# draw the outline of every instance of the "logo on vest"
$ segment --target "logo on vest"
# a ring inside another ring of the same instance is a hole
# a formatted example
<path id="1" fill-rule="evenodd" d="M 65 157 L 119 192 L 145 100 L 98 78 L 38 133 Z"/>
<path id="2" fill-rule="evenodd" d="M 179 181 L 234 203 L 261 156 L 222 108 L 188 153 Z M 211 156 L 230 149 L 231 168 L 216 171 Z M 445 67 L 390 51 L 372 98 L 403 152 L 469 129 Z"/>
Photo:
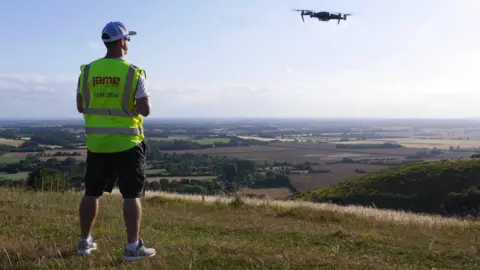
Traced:
<path id="1" fill-rule="evenodd" d="M 110 77 L 106 76 L 102 77 L 98 76 L 94 76 L 92 79 L 93 86 L 107 86 L 101 90 L 105 90 L 111 87 L 119 87 L 120 83 L 120 77 Z M 95 91 L 94 89 L 93 93 L 95 97 L 100 98 L 117 98 L 119 97 L 119 93 L 115 92 Z"/>
<path id="2" fill-rule="evenodd" d="M 107 77 L 101 77 L 95 76 L 92 78 L 93 84 L 93 86 L 102 85 L 107 85 L 114 86 L 118 87 L 120 84 L 120 77 L 111 77 L 105 76 Z"/>

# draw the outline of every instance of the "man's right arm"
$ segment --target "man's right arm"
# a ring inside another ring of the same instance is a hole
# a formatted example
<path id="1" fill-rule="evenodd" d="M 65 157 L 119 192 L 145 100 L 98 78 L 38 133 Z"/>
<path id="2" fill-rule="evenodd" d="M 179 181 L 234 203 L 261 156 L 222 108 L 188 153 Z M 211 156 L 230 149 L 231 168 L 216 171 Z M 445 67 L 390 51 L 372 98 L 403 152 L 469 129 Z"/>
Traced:
<path id="1" fill-rule="evenodd" d="M 146 117 L 150 114 L 151 103 L 150 102 L 150 93 L 148 90 L 148 84 L 146 80 L 146 78 L 144 74 L 140 74 L 135 95 L 136 105 L 136 111 L 143 116 Z"/>
<path id="2" fill-rule="evenodd" d="M 83 99 L 80 93 L 80 76 L 79 76 L 77 85 L 76 102 L 77 111 L 80 113 L 83 113 Z"/>

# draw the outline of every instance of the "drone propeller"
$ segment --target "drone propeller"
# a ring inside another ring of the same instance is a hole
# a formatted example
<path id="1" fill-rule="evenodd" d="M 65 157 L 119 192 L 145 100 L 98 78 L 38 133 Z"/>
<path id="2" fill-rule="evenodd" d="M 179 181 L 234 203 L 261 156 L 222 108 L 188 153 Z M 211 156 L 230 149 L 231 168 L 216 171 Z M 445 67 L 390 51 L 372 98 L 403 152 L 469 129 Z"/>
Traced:
<path id="1" fill-rule="evenodd" d="M 310 12 L 310 14 L 314 11 L 309 10 L 305 10 L 293 9 L 293 11 L 297 11 L 301 12 L 301 16 L 303 23 L 304 21 L 304 15 L 308 15 Z"/>

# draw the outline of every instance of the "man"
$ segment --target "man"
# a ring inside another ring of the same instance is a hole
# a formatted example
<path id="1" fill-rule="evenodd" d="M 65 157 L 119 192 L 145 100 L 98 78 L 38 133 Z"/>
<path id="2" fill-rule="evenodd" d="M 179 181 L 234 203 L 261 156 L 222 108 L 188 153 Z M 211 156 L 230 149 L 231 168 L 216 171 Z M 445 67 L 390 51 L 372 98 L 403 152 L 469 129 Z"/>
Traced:
<path id="1" fill-rule="evenodd" d="M 118 181 L 118 186 L 124 200 L 123 207 L 123 215 L 127 231 L 127 243 L 123 255 L 124 259 L 129 261 L 154 256 L 156 253 L 155 249 L 145 247 L 143 241 L 139 236 L 142 210 L 140 200 L 144 188 L 146 159 L 142 116 L 147 117 L 150 113 L 150 103 L 145 71 L 123 59 L 128 51 L 128 46 L 131 36 L 136 35 L 136 31 L 128 31 L 122 22 L 110 22 L 103 28 L 102 39 L 107 49 L 106 57 L 95 60 L 87 65 L 82 65 L 78 83 L 77 96 L 77 109 L 79 113 L 83 113 L 86 128 L 87 164 L 85 179 L 85 193 L 79 208 L 81 236 L 78 245 L 78 254 L 88 254 L 98 248 L 92 237 L 91 230 L 98 212 L 99 198 L 105 191 L 110 192 L 111 180 L 114 176 Z"/>

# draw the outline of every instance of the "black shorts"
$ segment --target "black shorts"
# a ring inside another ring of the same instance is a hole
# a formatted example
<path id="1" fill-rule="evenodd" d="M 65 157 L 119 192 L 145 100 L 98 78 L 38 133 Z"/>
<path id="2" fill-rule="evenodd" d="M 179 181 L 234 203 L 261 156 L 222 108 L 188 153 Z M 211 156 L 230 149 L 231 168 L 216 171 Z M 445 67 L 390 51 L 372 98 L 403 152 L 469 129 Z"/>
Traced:
<path id="1" fill-rule="evenodd" d="M 146 144 L 142 142 L 131 149 L 122 152 L 112 153 L 93 153 L 88 150 L 86 160 L 85 191 L 85 196 L 91 196 L 98 197 L 102 195 L 104 191 L 111 192 L 117 180 L 120 192 L 125 199 L 142 197 L 144 190 L 144 185 L 146 178 Z"/>

